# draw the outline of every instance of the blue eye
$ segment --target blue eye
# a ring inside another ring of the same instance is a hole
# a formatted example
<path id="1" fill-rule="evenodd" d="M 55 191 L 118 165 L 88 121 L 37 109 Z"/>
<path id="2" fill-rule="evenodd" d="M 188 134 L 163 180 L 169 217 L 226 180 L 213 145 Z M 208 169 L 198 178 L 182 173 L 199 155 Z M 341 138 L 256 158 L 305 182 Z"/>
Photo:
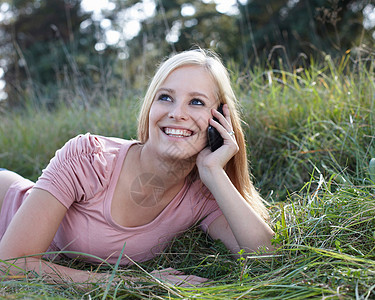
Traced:
<path id="1" fill-rule="evenodd" d="M 158 98 L 158 100 L 163 101 L 172 101 L 171 97 L 169 95 L 165 94 L 161 94 Z"/>
<path id="2" fill-rule="evenodd" d="M 198 99 L 194 99 L 189 102 L 193 105 L 199 105 L 203 106 L 206 104 L 204 102 Z"/>

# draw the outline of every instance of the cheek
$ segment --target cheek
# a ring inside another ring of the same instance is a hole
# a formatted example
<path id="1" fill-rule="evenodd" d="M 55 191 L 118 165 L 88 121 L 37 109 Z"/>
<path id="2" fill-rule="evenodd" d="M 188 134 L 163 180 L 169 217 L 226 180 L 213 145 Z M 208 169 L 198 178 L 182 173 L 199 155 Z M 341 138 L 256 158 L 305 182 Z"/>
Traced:
<path id="1" fill-rule="evenodd" d="M 200 116 L 200 117 L 196 119 L 196 121 L 195 123 L 199 132 L 198 137 L 199 140 L 204 141 L 203 143 L 205 143 L 207 139 L 207 130 L 209 125 L 209 121 L 211 117 L 212 117 L 210 113 L 206 113 L 201 115 Z"/>
<path id="2" fill-rule="evenodd" d="M 202 129 L 203 131 L 207 131 L 208 126 L 210 125 L 209 122 L 209 121 L 212 117 L 211 113 L 209 112 L 208 112 L 201 118 L 200 123 L 200 125 L 199 125 Z"/>
<path id="3" fill-rule="evenodd" d="M 212 117 L 211 111 L 209 110 L 205 110 L 207 111 L 203 111 L 196 115 L 194 120 L 196 125 L 200 131 L 207 130 L 207 129 L 209 125 L 209 121 Z"/>
<path id="4" fill-rule="evenodd" d="M 149 114 L 149 123 L 151 124 L 155 124 L 160 118 L 162 114 L 161 110 L 157 106 L 153 104 L 151 107 Z"/>

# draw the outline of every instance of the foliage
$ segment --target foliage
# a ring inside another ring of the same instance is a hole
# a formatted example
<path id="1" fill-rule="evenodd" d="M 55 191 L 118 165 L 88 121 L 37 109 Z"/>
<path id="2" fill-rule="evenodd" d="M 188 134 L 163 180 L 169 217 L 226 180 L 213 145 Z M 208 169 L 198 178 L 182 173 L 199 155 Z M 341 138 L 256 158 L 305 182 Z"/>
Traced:
<path id="1" fill-rule="evenodd" d="M 317 166 L 325 176 L 340 174 L 344 171 L 351 175 L 367 170 L 369 159 L 375 155 L 372 146 L 374 116 L 371 112 L 374 99 L 370 96 L 373 92 L 373 64 L 368 70 L 363 63 L 360 67 L 349 53 L 336 61 L 327 55 L 322 69 L 314 63 L 308 68 L 296 70 L 292 72 L 272 69 L 261 73 L 244 73 L 238 79 L 238 93 L 248 85 L 248 93 L 240 97 L 245 117 L 248 122 L 246 130 L 253 165 L 252 170 L 262 189 L 281 192 L 285 188 L 283 195 L 288 190 L 294 190 L 308 179 L 313 166 Z M 360 178 L 364 175 L 358 174 Z"/>
<path id="2" fill-rule="evenodd" d="M 133 0 L 122 1 L 112 0 L 113 8 L 102 11 L 101 18 L 82 11 L 79 0 L 23 0 L 13 1 L 7 0 L 11 5 L 12 18 L 0 21 L 0 67 L 4 68 L 8 103 L 12 105 L 23 105 L 24 98 L 30 98 L 53 107 L 60 98 L 55 92 L 66 86 L 73 76 L 77 87 L 83 90 L 107 80 L 107 73 L 122 79 L 125 72 L 127 80 L 124 84 L 128 88 L 144 88 L 157 63 L 172 52 L 189 49 L 194 46 L 213 49 L 219 53 L 226 62 L 232 61 L 248 66 L 266 65 L 291 72 L 329 54 L 333 57 L 339 57 L 350 48 L 361 53 L 364 49 L 371 51 L 374 29 L 363 25 L 363 13 L 365 9 L 375 9 L 369 0 L 265 0 L 237 1 L 230 12 L 220 12 L 214 1 L 160 0 L 149 1 L 149 6 L 155 6 L 154 14 L 146 18 L 140 18 L 141 28 L 135 38 L 126 38 L 127 22 L 132 14 L 138 14 L 147 4 L 141 1 Z M 106 39 L 106 29 L 101 22 L 104 18 L 110 24 L 109 29 L 117 31 L 121 35 L 117 44 L 109 44 Z"/>
<path id="3" fill-rule="evenodd" d="M 167 298 L 232 299 L 236 298 L 251 299 L 256 298 L 267 299 L 298 299 L 331 297 L 335 299 L 372 299 L 375 295 L 374 287 L 375 283 L 374 242 L 375 209 L 373 201 L 374 193 L 374 185 L 360 186 L 337 185 L 334 181 L 325 181 L 319 176 L 312 176 L 303 189 L 292 194 L 283 202 L 273 204 L 271 208 L 276 230 L 275 242 L 279 244 L 277 253 L 270 256 L 266 259 L 256 255 L 241 257 L 238 262 L 229 255 L 220 242 L 207 240 L 206 236 L 195 228 L 174 241 L 164 254 L 154 260 L 127 268 L 114 269 L 115 277 L 120 280 L 112 286 L 101 283 L 83 286 L 79 284 L 51 285 L 44 282 L 42 278 L 32 278 L 0 282 L 2 296 L 35 297 L 68 299 L 86 297 L 95 299 L 107 296 L 115 299 L 130 298 Z M 210 282 L 204 286 L 187 288 L 172 286 L 156 280 L 148 273 L 152 270 L 171 266 L 188 274 L 193 274 L 209 278 Z M 65 265 L 81 269 L 94 269 L 98 267 L 70 261 Z M 139 278 L 131 283 L 120 279 L 124 276 Z M 112 271 L 111 267 L 101 267 L 102 271 Z M 315 185 L 317 189 L 309 189 Z"/>
<path id="4" fill-rule="evenodd" d="M 254 0 L 240 6 L 244 41 L 245 57 L 261 60 L 267 58 L 275 66 L 280 67 L 278 59 L 282 58 L 284 63 L 289 67 L 309 62 L 311 56 L 319 54 L 341 55 L 343 51 L 360 45 L 367 40 L 371 44 L 370 32 L 366 32 L 362 26 L 363 18 L 362 11 L 369 1 L 334 0 L 292 1 L 280 0 L 276 1 L 266 0 Z"/>
<path id="5" fill-rule="evenodd" d="M 139 102 L 136 95 L 128 98 L 117 98 L 110 101 L 105 100 L 106 94 L 102 92 L 99 97 L 103 100 L 96 106 L 88 103 L 82 104 L 80 97 L 73 94 L 72 99 L 78 100 L 69 104 L 61 103 L 56 110 L 52 113 L 46 108 L 35 106 L 31 103 L 23 110 L 15 109 L 11 113 L 2 114 L 0 126 L 0 143 L 1 147 L 0 160 L 2 165 L 6 168 L 17 172 L 36 181 L 42 170 L 53 156 L 56 150 L 63 146 L 66 141 L 80 133 L 90 132 L 107 136 L 114 136 L 129 139 L 136 137 L 136 111 L 138 110 Z M 80 94 L 79 89 L 66 92 L 75 92 Z M 97 89 L 92 93 L 98 93 Z"/>
<path id="6" fill-rule="evenodd" d="M 63 87 L 71 76 L 76 80 L 76 86 L 82 88 L 93 85 L 99 81 L 103 75 L 98 73 L 99 66 L 105 66 L 114 57 L 102 58 L 93 47 L 98 40 L 98 31 L 89 19 L 90 15 L 81 12 L 79 0 L 69 1 L 62 0 L 32 1 L 23 0 L 13 2 L 10 10 L 14 17 L 0 25 L 0 30 L 3 34 L 0 44 L 0 57 L 5 63 L 5 70 L 4 79 L 7 83 L 5 90 L 8 94 L 9 103 L 13 106 L 22 105 L 24 97 L 32 97 L 36 103 L 52 106 L 56 105 L 56 89 Z M 83 22 L 90 24 L 81 29 L 80 27 Z"/>

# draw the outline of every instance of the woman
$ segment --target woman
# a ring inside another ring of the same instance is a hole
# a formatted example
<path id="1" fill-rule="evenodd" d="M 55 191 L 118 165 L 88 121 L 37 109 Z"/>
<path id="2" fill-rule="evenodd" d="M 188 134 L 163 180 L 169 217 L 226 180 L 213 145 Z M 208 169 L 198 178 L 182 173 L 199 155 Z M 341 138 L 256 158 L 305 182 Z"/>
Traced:
<path id="1" fill-rule="evenodd" d="M 201 50 L 191 50 L 172 56 L 159 67 L 147 91 L 140 114 L 138 128 L 138 141 L 130 141 L 87 134 L 71 139 L 56 154 L 35 184 L 9 171 L 0 171 L 0 199 L 2 203 L 0 219 L 0 259 L 5 260 L 27 256 L 27 258 L 15 260 L 15 264 L 25 270 L 77 282 L 105 279 L 107 275 L 72 269 L 41 259 L 41 253 L 48 251 L 72 251 L 91 254 L 85 258 L 90 262 L 99 262 L 94 256 L 115 264 L 124 248 L 124 256 L 121 260 L 122 265 L 150 259 L 161 252 L 171 239 L 199 221 L 201 227 L 214 239 L 220 239 L 235 255 L 241 248 L 248 252 L 272 250 L 271 240 L 273 232 L 266 222 L 268 215 L 261 198 L 250 181 L 244 138 L 237 109 L 237 102 L 231 86 L 228 74 L 221 62 L 213 53 Z M 223 145 L 213 152 L 207 145 L 207 126 L 215 127 L 223 139 Z M 162 278 L 174 281 L 172 271 Z M 199 282 L 200 278 L 192 276 L 188 280 Z M 223 115 L 216 110 L 223 104 Z M 75 257 L 67 252 L 66 256 Z M 12 273 L 18 272 L 14 267 Z"/>

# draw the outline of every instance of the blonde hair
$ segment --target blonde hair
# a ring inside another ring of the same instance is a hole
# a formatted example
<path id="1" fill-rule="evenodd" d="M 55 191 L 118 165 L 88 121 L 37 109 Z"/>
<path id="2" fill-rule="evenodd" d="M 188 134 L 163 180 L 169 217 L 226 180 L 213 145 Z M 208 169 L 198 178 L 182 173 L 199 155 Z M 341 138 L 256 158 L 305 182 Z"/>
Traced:
<path id="1" fill-rule="evenodd" d="M 232 124 L 239 150 L 226 165 L 226 171 L 233 184 L 254 210 L 263 218 L 267 220 L 269 217 L 268 212 L 259 194 L 256 190 L 251 180 L 249 170 L 244 134 L 241 125 L 241 121 L 238 108 L 238 101 L 231 86 L 230 78 L 228 72 L 217 55 L 211 51 L 199 49 L 182 52 L 178 54 L 174 54 L 161 64 L 155 74 L 149 86 L 143 101 L 138 120 L 138 138 L 141 143 L 145 143 L 149 137 L 149 115 L 152 103 L 159 88 L 171 72 L 180 67 L 190 65 L 197 65 L 203 67 L 212 77 L 216 85 L 216 94 L 218 102 L 223 104 L 227 104 L 230 112 L 230 116 Z M 197 169 L 192 171 L 197 175 Z"/>

